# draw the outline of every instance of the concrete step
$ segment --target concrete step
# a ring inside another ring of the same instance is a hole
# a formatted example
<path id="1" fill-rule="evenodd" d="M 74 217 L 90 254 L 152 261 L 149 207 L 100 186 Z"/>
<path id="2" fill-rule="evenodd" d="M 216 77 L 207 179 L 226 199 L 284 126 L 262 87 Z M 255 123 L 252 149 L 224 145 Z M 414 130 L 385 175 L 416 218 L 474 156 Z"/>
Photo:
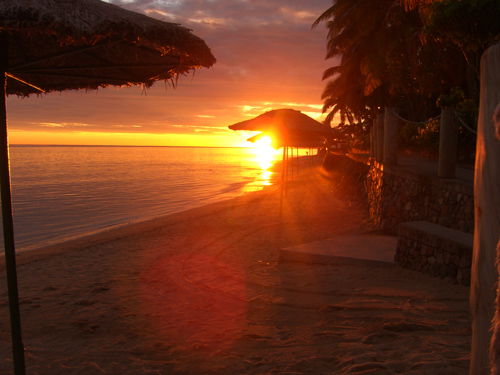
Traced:
<path id="1" fill-rule="evenodd" d="M 437 277 L 448 278 L 463 285 L 470 285 L 470 277 L 474 236 L 470 234 L 425 221 L 405 222 L 399 225 L 399 237 L 395 260 L 404 267 Z"/>
<path id="2" fill-rule="evenodd" d="M 363 234 L 359 235 L 345 235 L 334 238 L 316 242 L 299 245 L 287 248 L 281 249 L 279 253 L 279 258 L 281 262 L 290 261 L 323 264 L 353 264 L 361 262 L 383 265 L 395 266 L 394 257 L 398 240 L 396 237 L 382 235 Z"/>

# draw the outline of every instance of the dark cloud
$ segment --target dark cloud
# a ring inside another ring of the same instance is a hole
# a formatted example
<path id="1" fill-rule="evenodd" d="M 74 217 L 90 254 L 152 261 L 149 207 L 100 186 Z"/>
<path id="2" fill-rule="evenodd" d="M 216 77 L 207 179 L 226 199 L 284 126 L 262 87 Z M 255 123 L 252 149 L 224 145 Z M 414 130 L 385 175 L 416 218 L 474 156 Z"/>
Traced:
<path id="1" fill-rule="evenodd" d="M 71 92 L 24 99 L 8 98 L 10 126 L 17 130 L 56 131 L 60 129 L 111 132 L 139 132 L 155 134 L 180 134 L 226 132 L 228 125 L 259 114 L 264 110 L 282 107 L 292 107 L 307 112 L 320 112 L 321 94 L 324 84 L 321 80 L 322 72 L 333 63 L 324 61 L 326 46 L 326 30 L 323 25 L 311 31 L 311 25 L 318 16 L 331 5 L 331 0 L 157 0 L 110 0 L 109 2 L 165 21 L 178 23 L 193 30 L 193 33 L 204 39 L 218 60 L 212 69 L 197 70 L 193 75 L 181 77 L 177 88 L 167 87 L 160 82 L 144 93 L 140 88 L 106 89 L 88 93 Z"/>

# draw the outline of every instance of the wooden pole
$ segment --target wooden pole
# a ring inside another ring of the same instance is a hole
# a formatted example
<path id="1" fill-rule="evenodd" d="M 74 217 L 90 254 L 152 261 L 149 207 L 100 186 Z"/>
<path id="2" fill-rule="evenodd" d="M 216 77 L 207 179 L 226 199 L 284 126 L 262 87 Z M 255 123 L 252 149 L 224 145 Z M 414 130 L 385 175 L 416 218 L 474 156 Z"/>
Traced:
<path id="1" fill-rule="evenodd" d="M 480 102 L 478 123 L 474 188 L 475 204 L 475 226 L 471 276 L 470 299 L 472 318 L 472 331 L 471 354 L 469 375 L 483 375 L 490 374 L 490 348 L 492 319 L 495 314 L 495 308 L 496 288 L 498 280 L 498 274 L 495 264 L 497 257 L 496 246 L 499 241 L 500 223 L 500 143 L 495 137 L 495 129 L 493 119 L 496 107 L 500 102 L 500 44 L 496 44 L 488 49 L 483 55 L 481 59 Z M 500 323 L 497 319 L 494 326 L 495 334 L 492 347 L 498 347 L 498 324 Z M 499 360 L 498 353 L 492 352 L 492 362 L 498 364 Z M 496 315 L 498 319 L 499 313 L 497 304 Z"/>
<path id="2" fill-rule="evenodd" d="M 6 72 L 8 65 L 7 56 L 7 52 L 3 52 L 0 56 L 0 69 L 4 80 L 3 85 L 3 93 L 4 99 L 0 107 L 0 117 L 3 123 L 0 127 L 0 192 L 1 198 L 4 241 L 5 258 L 11 329 L 14 371 L 15 375 L 25 375 L 25 369 L 24 347 L 22 338 L 20 312 L 19 303 L 15 249 L 11 192 L 10 163 L 7 124 L 6 93 Z M 0 33 L 0 47 L 1 51 L 8 51 L 8 40 L 5 33 Z"/>
<path id="3" fill-rule="evenodd" d="M 490 352 L 491 370 L 491 374 L 496 375 L 500 375 L 500 292 L 499 294 L 500 288 L 499 284 L 497 284 L 496 299 L 496 307 L 495 314 L 493 320 L 493 336 L 491 341 Z M 500 103 L 495 110 L 494 120 L 496 131 L 496 138 L 500 141 Z M 499 237 L 499 241 L 496 246 L 497 272 L 500 278 L 500 265 L 499 261 L 500 259 L 500 234 Z"/>
<path id="4" fill-rule="evenodd" d="M 383 164 L 389 166 L 393 165 L 397 165 L 398 137 L 398 129 L 399 119 L 394 115 L 398 113 L 398 108 L 390 107 L 386 107 L 384 117 L 385 121 L 384 128 Z"/>
<path id="5" fill-rule="evenodd" d="M 296 162 L 297 166 L 297 176 L 298 176 L 300 172 L 299 167 L 300 169 L 300 164 L 299 151 L 299 147 L 297 147 L 297 164 Z"/>
<path id="6" fill-rule="evenodd" d="M 377 162 L 381 163 L 383 162 L 384 148 L 384 114 L 381 113 L 377 115 L 377 129 L 376 134 L 377 132 L 376 149 L 376 158 Z"/>
<path id="7" fill-rule="evenodd" d="M 372 125 L 370 135 L 370 155 L 371 157 L 375 157 L 376 141 L 376 134 L 377 122 L 375 117 L 372 122 Z"/>
<path id="8" fill-rule="evenodd" d="M 288 176 L 289 170 L 288 172 L 289 166 L 288 167 L 289 157 L 289 147 L 286 147 L 286 159 L 285 164 L 286 168 L 285 179 L 285 196 L 287 196 L 288 188 Z"/>
<path id="9" fill-rule="evenodd" d="M 455 119 L 455 114 L 453 109 L 443 109 L 441 111 L 440 135 L 439 144 L 438 173 L 438 177 L 445 178 L 455 178 L 458 141 L 458 128 Z"/>
<path id="10" fill-rule="evenodd" d="M 287 147 L 283 146 L 283 151 L 282 168 L 281 185 L 280 198 L 279 217 L 283 217 L 282 216 L 283 199 L 285 187 L 284 185 L 285 183 L 286 165 L 286 148 Z"/>

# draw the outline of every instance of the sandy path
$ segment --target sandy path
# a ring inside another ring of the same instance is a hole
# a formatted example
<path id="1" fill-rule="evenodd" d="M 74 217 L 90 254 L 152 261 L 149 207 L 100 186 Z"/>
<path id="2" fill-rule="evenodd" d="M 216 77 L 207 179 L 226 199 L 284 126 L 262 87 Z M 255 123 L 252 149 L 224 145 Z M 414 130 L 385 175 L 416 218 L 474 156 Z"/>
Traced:
<path id="1" fill-rule="evenodd" d="M 279 192 L 275 187 L 227 201 L 184 212 L 19 256 L 18 266 L 22 321 L 28 374 L 464 374 L 468 373 L 470 330 L 467 288 L 397 267 L 369 266 L 361 262 L 350 265 L 315 265 L 277 262 L 280 248 L 346 234 L 364 233 L 371 229 L 362 206 L 345 195 L 331 192 L 331 184 L 317 173 L 305 173 L 290 186 L 285 202 L 283 218 L 278 218 Z M 12 374 L 7 297 L 3 264 L 0 270 L 0 374 Z"/>

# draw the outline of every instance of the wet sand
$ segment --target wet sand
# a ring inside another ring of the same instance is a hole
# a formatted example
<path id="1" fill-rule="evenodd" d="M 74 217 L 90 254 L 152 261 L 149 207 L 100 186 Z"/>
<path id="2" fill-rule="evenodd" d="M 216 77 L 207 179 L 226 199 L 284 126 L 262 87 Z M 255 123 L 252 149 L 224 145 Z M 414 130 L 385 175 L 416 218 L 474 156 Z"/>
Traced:
<path id="1" fill-rule="evenodd" d="M 332 189 L 332 182 L 313 169 L 303 169 L 290 185 L 283 205 L 283 216 L 279 217 L 279 188 L 274 186 L 236 198 L 39 250 L 18 255 L 18 270 L 22 325 L 28 374 L 359 374 L 468 374 L 471 332 L 468 303 L 468 288 L 397 267 L 371 265 L 361 262 L 328 265 L 278 262 L 280 248 L 346 235 L 374 233 L 361 200 L 346 187 Z M 0 275 L 0 374 L 13 374 L 5 269 L 1 263 Z"/>

